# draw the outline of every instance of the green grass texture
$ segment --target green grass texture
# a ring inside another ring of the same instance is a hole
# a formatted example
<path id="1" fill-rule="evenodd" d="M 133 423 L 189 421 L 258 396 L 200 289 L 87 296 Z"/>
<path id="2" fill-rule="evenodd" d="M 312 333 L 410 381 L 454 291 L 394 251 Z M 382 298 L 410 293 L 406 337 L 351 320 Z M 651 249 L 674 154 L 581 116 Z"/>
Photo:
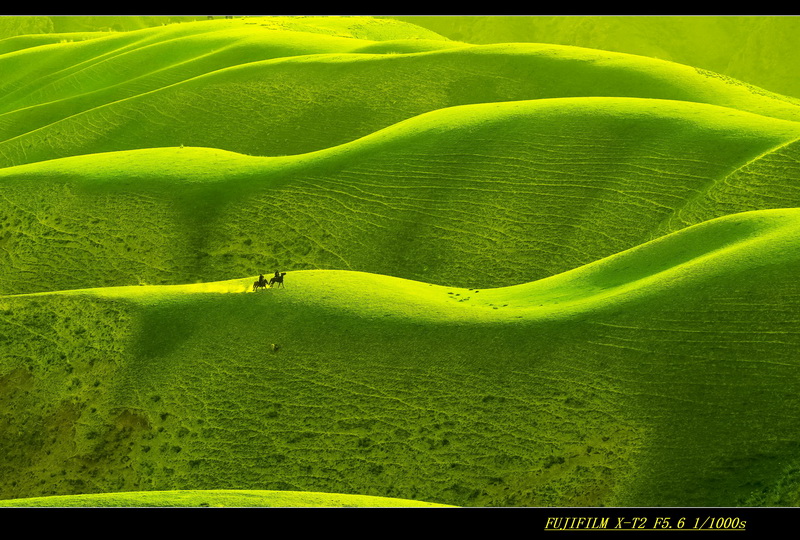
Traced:
<path id="1" fill-rule="evenodd" d="M 800 504 L 800 381 L 797 374 L 800 242 L 800 101 L 694 64 L 620 44 L 616 52 L 586 41 L 499 39 L 544 19 L 523 17 L 499 30 L 500 18 L 450 19 L 426 28 L 408 19 L 358 17 L 4 17 L 0 19 L 0 291 L 0 502 L 7 506 L 791 506 Z M 720 21 L 673 19 L 658 36 L 664 50 L 679 51 L 683 32 L 725 27 Z M 286 271 L 286 287 L 252 291 L 255 278 Z M 550 19 L 555 36 L 570 17 Z"/>

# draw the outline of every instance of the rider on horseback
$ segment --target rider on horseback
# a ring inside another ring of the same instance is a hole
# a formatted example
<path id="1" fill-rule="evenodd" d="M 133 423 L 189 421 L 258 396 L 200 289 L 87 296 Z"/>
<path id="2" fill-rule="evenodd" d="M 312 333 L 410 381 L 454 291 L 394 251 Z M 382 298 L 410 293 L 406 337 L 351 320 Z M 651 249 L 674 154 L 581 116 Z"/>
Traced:
<path id="1" fill-rule="evenodd" d="M 272 288 L 275 283 L 279 284 L 282 287 L 284 287 L 283 282 L 283 277 L 286 273 L 284 272 L 282 273 L 278 271 L 275 271 L 274 277 L 270 279 L 269 284 L 270 287 Z"/>
<path id="2" fill-rule="evenodd" d="M 253 291 L 255 291 L 259 288 L 263 288 L 265 289 L 268 283 L 266 279 L 263 274 L 259 274 L 259 278 L 253 285 Z"/>
<path id="3" fill-rule="evenodd" d="M 253 292 L 260 288 L 264 288 L 265 290 L 268 285 L 271 289 L 276 282 L 280 287 L 284 287 L 283 283 L 283 279 L 286 274 L 286 272 L 275 271 L 274 277 L 268 280 L 264 277 L 263 273 L 259 275 L 259 279 L 253 284 Z"/>

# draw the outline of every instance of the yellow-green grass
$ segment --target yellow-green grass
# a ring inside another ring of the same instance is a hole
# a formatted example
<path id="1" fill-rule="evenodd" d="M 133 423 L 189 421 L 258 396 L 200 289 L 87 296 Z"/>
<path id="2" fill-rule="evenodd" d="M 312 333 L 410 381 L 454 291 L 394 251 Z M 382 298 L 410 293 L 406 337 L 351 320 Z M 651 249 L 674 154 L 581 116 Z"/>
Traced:
<path id="1" fill-rule="evenodd" d="M 186 490 L 110 493 L 40 497 L 10 500 L 0 500 L 0 507 L 97 507 L 234 507 L 238 508 L 253 507 L 286 508 L 305 507 L 347 508 L 414 507 L 447 507 L 447 505 L 391 498 L 342 494 L 257 490 L 218 490 Z"/>
<path id="2" fill-rule="evenodd" d="M 798 176 L 795 158 L 800 124 L 706 104 L 635 98 L 561 98 L 453 107 L 424 114 L 344 145 L 302 155 L 278 157 L 247 156 L 208 148 L 161 148 L 80 156 L 0 169 L 0 231 L 1 293 L 14 293 L 120 285 L 207 282 L 283 268 L 357 270 L 461 287 L 492 287 L 530 282 L 586 264 L 695 223 L 737 211 L 798 206 L 797 189 L 772 189 L 770 185 L 791 185 Z M 783 156 L 780 166 L 767 159 L 774 151 Z"/>
<path id="3" fill-rule="evenodd" d="M 499 43 L 536 42 L 578 46 L 647 56 L 699 67 L 752 83 L 779 93 L 800 97 L 800 90 L 795 76 L 798 20 L 794 17 L 772 16 L 514 16 L 465 17 L 460 16 L 411 17 L 392 17 L 458 41 L 479 44 Z M 137 16 L 115 17 L 3 17 L 0 21 L 0 37 L 38 32 L 81 32 L 103 30 L 127 31 L 200 18 L 196 17 L 145 17 Z M 293 29 L 320 32 L 319 28 L 299 26 L 306 22 L 300 18 L 271 18 L 285 27 L 291 24 Z M 363 18 L 352 17 L 351 23 L 354 28 L 344 30 L 345 35 L 353 35 L 354 29 L 364 30 Z M 43 39 L 53 34 L 35 34 Z"/>
<path id="4" fill-rule="evenodd" d="M 586 47 L 652 57 L 706 69 L 787 95 L 800 97 L 800 83 L 794 75 L 798 65 L 797 55 L 800 21 L 797 17 L 775 16 L 612 16 L 574 16 L 495 16 L 487 17 L 455 16 L 405 16 L 398 19 L 427 28 L 451 39 L 479 44 L 518 42 L 541 42 Z"/>
<path id="5" fill-rule="evenodd" d="M 148 27 L 160 26 L 181 22 L 190 22 L 202 19 L 207 19 L 207 16 L 198 17 L 182 16 L 58 16 L 37 15 L 33 16 L 3 16 L 0 20 L 0 38 L 5 43 L 10 38 L 19 36 L 26 37 L 38 37 L 45 39 L 53 34 L 98 33 L 119 32 L 137 30 Z"/>
<path id="6" fill-rule="evenodd" d="M 309 152 L 345 143 L 419 114 L 454 105 L 565 97 L 612 96 L 677 100 L 718 105 L 782 119 L 798 120 L 798 101 L 685 65 L 645 57 L 551 44 L 503 44 L 478 46 L 444 40 L 411 38 L 398 31 L 394 39 L 384 41 L 345 34 L 325 34 L 263 27 L 245 20 L 196 22 L 115 34 L 106 37 L 30 48 L 0 55 L 0 69 L 11 75 L 4 78 L 0 108 L 0 164 L 7 166 L 79 154 L 163 146 L 213 147 L 252 155 L 282 155 Z M 365 20 L 364 28 L 371 28 L 375 21 Z"/>
<path id="7" fill-rule="evenodd" d="M 128 109 L 124 100 L 138 96 L 143 100 L 132 106 L 149 108 L 155 125 L 164 125 L 161 110 L 167 104 L 156 95 L 149 94 L 186 80 L 233 66 L 287 56 L 351 51 L 377 42 L 345 36 L 294 31 L 288 24 L 286 29 L 263 29 L 261 24 L 222 20 L 119 33 L 88 39 L 65 35 L 62 42 L 29 48 L 0 55 L 0 68 L 7 74 L 0 87 L 3 95 L 0 106 L 3 141 L 62 122 L 44 133 L 55 140 L 61 134 L 94 130 L 91 124 L 106 107 L 86 117 L 69 119 L 75 115 L 107 106 L 114 110 Z M 235 80 L 229 89 L 238 94 L 218 101 L 211 110 L 220 112 L 232 105 L 241 112 L 242 88 L 235 89 Z M 447 42 L 416 39 L 413 43 L 438 45 Z M 117 130 L 130 129 L 127 120 L 120 120 Z M 35 140 L 44 135 L 38 132 L 30 135 Z M 61 144 L 75 144 L 80 141 L 65 140 Z M 112 124 L 114 112 L 105 118 Z M 25 148 L 30 137 L 19 143 Z M 165 96 L 168 102 L 174 102 L 174 96 Z M 198 91 L 189 87 L 189 94 Z M 403 49 L 402 40 L 396 47 Z M 86 134 L 77 136 L 84 141 Z"/>
<path id="8" fill-rule="evenodd" d="M 728 175 L 723 180 L 712 183 L 700 196 L 693 199 L 676 212 L 655 231 L 655 235 L 679 229 L 686 226 L 733 213 L 769 208 L 796 207 L 800 206 L 800 201 L 797 197 L 800 186 L 800 172 L 797 168 L 800 146 L 796 141 L 779 147 L 750 161 Z"/>
<path id="9" fill-rule="evenodd" d="M 533 282 L 511 286 L 479 289 L 446 286 L 363 272 L 323 270 L 293 272 L 294 292 L 280 292 L 309 307 L 351 312 L 360 317 L 372 318 L 387 316 L 387 305 L 395 315 L 427 321 L 454 321 L 473 324 L 520 320 L 552 320 L 600 310 L 619 310 L 628 303 L 645 301 L 664 290 L 668 295 L 675 287 L 692 286 L 732 273 L 736 266 L 789 264 L 797 258 L 800 248 L 797 244 L 800 221 L 800 209 L 789 208 L 733 214 L 698 224 L 569 271 Z M 181 302 L 195 294 L 235 294 L 253 292 L 253 277 L 225 281 L 153 287 L 129 286 L 32 293 L 23 296 L 35 297 L 69 294 L 85 294 L 111 298 L 120 298 L 147 305 L 162 302 Z M 358 302 L 347 299 L 350 290 L 358 294 Z M 494 312 L 501 305 L 510 309 Z"/>
<path id="10" fill-rule="evenodd" d="M 144 16 L 101 16 L 97 17 L 75 16 L 40 17 L 34 16 L 5 16 L 0 19 L 0 50 L 5 52 L 7 44 L 13 45 L 7 49 L 12 50 L 70 39 L 88 39 L 108 37 L 120 38 L 127 34 L 139 39 L 159 34 L 172 37 L 211 32 L 224 28 L 250 28 L 259 31 L 288 31 L 371 40 L 413 39 L 418 40 L 447 40 L 438 34 L 423 27 L 396 20 L 384 20 L 371 17 L 351 16 L 310 16 L 306 17 L 284 16 L 215 18 L 182 16 L 154 17 Z"/>
<path id="11" fill-rule="evenodd" d="M 800 210 L 786 209 L 738 214 L 694 226 L 575 270 L 533 283 L 494 289 L 455 288 L 360 272 L 288 270 L 285 288 L 250 292 L 254 276 L 219 283 L 90 289 L 3 297 L 0 419 L 7 435 L 0 443 L 0 492 L 5 498 L 129 491 L 236 488 L 359 494 L 467 506 L 563 505 L 677 505 L 796 504 L 798 429 L 797 324 L 800 290 L 795 274 L 800 254 Z"/>
<path id="12" fill-rule="evenodd" d="M 152 90 L 227 67 L 275 58 L 299 55 L 349 52 L 380 43 L 375 39 L 357 38 L 344 33 L 317 33 L 307 28 L 300 30 L 294 26 L 265 29 L 263 24 L 238 20 L 180 24 L 129 32 L 74 34 L 50 34 L 23 36 L 1 41 L 14 49 L 13 43 L 45 43 L 9 51 L 0 56 L 0 65 L 7 74 L 0 86 L 4 93 L 3 111 L 58 102 L 66 109 L 60 113 L 68 117 L 67 99 L 83 96 L 83 102 L 96 107 L 113 100 Z M 432 47 L 457 46 L 457 43 L 418 38 L 411 41 Z M 414 33 L 399 31 L 390 43 L 408 41 Z M 406 29 L 414 27 L 399 25 Z"/>

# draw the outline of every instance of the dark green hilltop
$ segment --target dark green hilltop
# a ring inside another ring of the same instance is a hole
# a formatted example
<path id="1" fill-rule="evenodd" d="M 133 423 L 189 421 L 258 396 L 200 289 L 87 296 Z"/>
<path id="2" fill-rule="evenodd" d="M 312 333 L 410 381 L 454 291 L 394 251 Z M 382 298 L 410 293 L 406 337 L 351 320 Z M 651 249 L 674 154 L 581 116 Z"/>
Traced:
<path id="1" fill-rule="evenodd" d="M 792 55 L 767 34 L 788 35 L 800 22 L 732 17 L 613 18 L 527 17 L 40 17 L 0 17 L 0 506 L 471 506 L 792 506 L 800 504 L 800 281 L 800 90 L 768 70 L 791 67 Z M 719 55 L 753 23 L 754 38 L 726 71 L 711 51 L 693 53 L 686 41 L 714 43 Z M 254 280 L 286 271 L 284 285 L 254 291 Z M 771 58 L 761 73 L 750 55 Z"/>

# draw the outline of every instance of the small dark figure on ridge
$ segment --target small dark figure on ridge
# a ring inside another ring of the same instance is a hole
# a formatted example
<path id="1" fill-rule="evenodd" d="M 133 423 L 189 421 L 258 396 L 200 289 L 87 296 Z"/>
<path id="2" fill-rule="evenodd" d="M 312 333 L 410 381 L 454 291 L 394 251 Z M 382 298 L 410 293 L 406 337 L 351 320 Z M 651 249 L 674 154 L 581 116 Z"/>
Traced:
<path id="1" fill-rule="evenodd" d="M 271 289 L 275 283 L 276 285 L 276 283 L 281 287 L 285 288 L 283 281 L 286 274 L 286 272 L 280 273 L 279 271 L 275 271 L 274 277 L 270 278 L 269 285 Z"/>

